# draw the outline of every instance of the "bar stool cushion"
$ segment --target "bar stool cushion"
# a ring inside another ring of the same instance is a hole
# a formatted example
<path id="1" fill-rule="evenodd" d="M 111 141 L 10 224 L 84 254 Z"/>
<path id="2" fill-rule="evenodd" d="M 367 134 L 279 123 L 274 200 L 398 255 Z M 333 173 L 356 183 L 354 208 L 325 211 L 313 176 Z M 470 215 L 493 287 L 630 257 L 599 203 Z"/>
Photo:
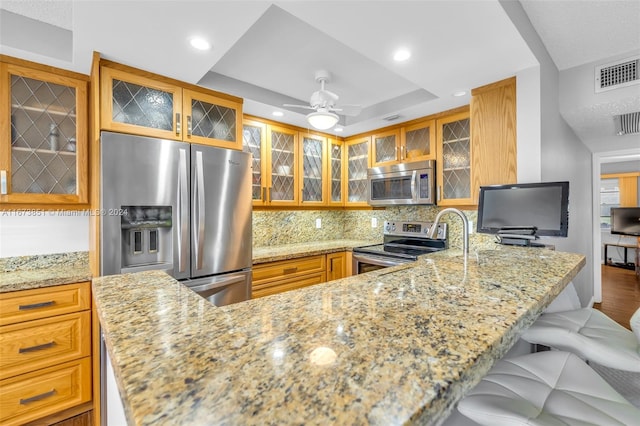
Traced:
<path id="1" fill-rule="evenodd" d="M 544 345 L 559 350 L 572 352 L 587 360 L 595 362 L 606 367 L 635 372 L 640 372 L 640 344 L 633 332 L 623 327 L 601 312 L 592 308 L 584 308 L 564 312 L 544 313 L 535 321 L 533 325 L 523 332 L 521 337 L 531 343 Z M 640 320 L 639 309 L 635 316 Z"/>
<path id="2" fill-rule="evenodd" d="M 637 425 L 640 420 L 640 410 L 629 403 L 584 362 L 574 354 L 558 351 L 546 351 L 498 361 L 482 381 L 459 402 L 458 409 L 463 415 L 482 425 L 501 426 L 528 425 Z"/>

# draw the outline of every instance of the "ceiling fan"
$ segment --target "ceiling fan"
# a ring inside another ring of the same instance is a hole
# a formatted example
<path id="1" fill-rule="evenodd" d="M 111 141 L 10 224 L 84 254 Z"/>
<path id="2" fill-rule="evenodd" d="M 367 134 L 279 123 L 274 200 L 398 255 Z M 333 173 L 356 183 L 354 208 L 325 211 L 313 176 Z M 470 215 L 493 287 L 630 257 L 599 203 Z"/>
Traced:
<path id="1" fill-rule="evenodd" d="M 329 71 L 323 70 L 318 70 L 315 74 L 315 81 L 320 84 L 320 90 L 314 92 L 311 96 L 309 105 L 284 104 L 283 106 L 315 110 L 307 115 L 307 121 L 315 128 L 323 130 L 331 128 L 338 122 L 339 118 L 335 112 L 339 112 L 343 115 L 356 116 L 361 112 L 362 107 L 359 105 L 344 105 L 336 106 L 339 97 L 338 95 L 325 89 L 325 84 L 330 82 L 331 75 Z"/>

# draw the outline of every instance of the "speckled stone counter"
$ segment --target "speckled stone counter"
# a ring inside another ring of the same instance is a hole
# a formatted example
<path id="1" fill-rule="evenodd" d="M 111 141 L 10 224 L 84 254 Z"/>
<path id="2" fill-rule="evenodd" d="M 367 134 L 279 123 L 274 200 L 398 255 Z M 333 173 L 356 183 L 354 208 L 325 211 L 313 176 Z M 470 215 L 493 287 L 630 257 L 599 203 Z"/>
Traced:
<path id="1" fill-rule="evenodd" d="M 498 249 L 473 253 L 466 259 L 458 252 L 444 251 L 420 257 L 419 261 L 224 307 L 215 307 L 160 271 L 93 279 L 94 295 L 129 423 L 138 425 L 363 424 L 387 425 L 410 424 L 438 424 L 446 418 L 456 403 L 515 342 L 521 329 L 528 327 L 586 263 L 582 255 L 538 249 L 502 246 Z"/>
<path id="2" fill-rule="evenodd" d="M 82 282 L 91 280 L 92 275 L 89 267 L 88 252 L 72 252 L 68 253 L 0 258 L 0 293 Z"/>
<path id="3" fill-rule="evenodd" d="M 338 240 L 320 241 L 308 243 L 286 244 L 274 246 L 256 247 L 253 248 L 253 265 L 257 264 L 282 260 L 292 259 L 301 257 L 325 254 L 342 251 L 349 251 L 356 247 L 382 243 L 382 241 L 350 240 Z"/>

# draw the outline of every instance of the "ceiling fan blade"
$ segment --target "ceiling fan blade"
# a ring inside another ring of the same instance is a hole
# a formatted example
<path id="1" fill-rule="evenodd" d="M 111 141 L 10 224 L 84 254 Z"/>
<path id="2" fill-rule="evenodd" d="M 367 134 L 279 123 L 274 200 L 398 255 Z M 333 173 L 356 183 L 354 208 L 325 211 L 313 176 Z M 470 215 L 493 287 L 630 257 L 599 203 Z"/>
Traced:
<path id="1" fill-rule="evenodd" d="M 307 105 L 288 104 L 283 104 L 283 107 L 291 107 L 307 109 L 311 110 L 315 110 L 316 109 L 312 107 Z"/>
<path id="2" fill-rule="evenodd" d="M 362 106 L 360 105 L 338 105 L 335 110 L 340 111 L 342 115 L 351 116 L 356 116 L 360 114 L 362 110 Z"/>

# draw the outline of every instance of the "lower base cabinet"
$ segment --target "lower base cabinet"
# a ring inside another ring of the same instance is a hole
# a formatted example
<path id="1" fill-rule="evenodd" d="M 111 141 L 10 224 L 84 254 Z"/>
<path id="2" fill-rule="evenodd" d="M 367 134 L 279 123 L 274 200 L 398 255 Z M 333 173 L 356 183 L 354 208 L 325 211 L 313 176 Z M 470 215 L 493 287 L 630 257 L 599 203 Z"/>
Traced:
<path id="1" fill-rule="evenodd" d="M 339 252 L 325 255 L 319 255 L 255 265 L 252 272 L 252 298 L 257 298 L 282 292 L 342 278 L 347 275 L 347 257 L 345 252 Z"/>
<path id="2" fill-rule="evenodd" d="M 91 409 L 92 393 L 92 368 L 90 319 L 91 315 L 90 292 L 90 282 L 4 293 L 0 294 L 0 424 L 4 426 L 11 425 L 22 425 L 36 420 L 40 424 L 52 424 L 65 419 L 65 415 L 74 416 Z"/>

